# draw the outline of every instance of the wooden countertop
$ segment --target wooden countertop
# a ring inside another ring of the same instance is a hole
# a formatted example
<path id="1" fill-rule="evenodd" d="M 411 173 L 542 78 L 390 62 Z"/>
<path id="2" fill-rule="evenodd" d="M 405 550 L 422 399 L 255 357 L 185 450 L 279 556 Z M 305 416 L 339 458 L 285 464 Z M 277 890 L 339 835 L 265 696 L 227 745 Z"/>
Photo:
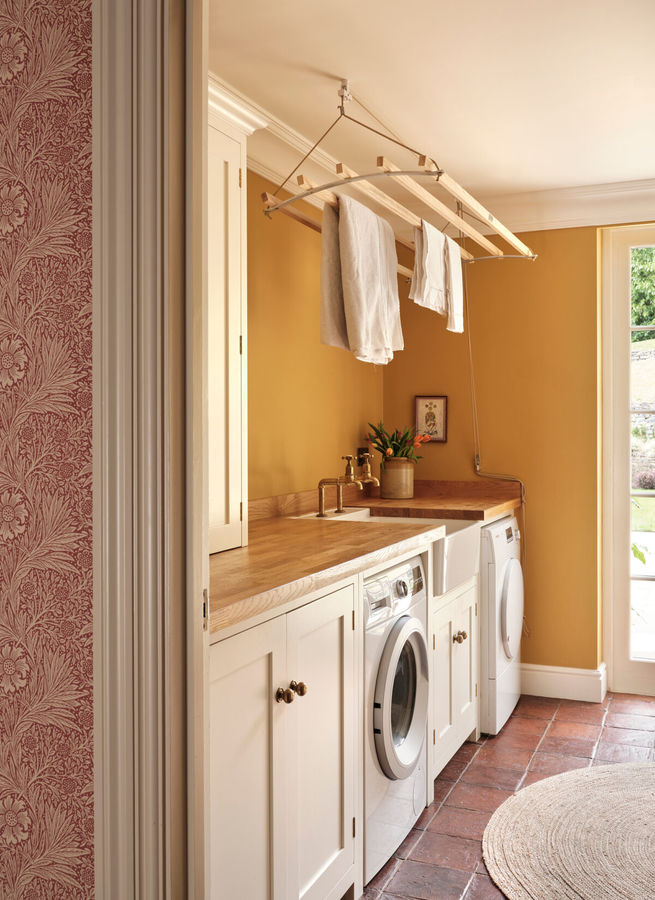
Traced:
<path id="1" fill-rule="evenodd" d="M 298 519 L 277 517 L 255 521 L 249 525 L 249 546 L 210 555 L 210 605 L 209 628 L 211 634 L 283 605 L 288 602 L 405 552 L 410 552 L 425 543 L 424 535 L 433 531 L 435 540 L 443 534 L 443 527 L 425 524 L 402 522 L 394 518 L 388 523 L 335 522 L 316 519 Z"/>
<path id="2" fill-rule="evenodd" d="M 438 497 L 432 496 L 416 496 L 410 500 L 390 500 L 373 497 L 355 498 L 351 495 L 347 501 L 347 506 L 368 507 L 375 516 L 438 518 L 486 521 L 513 511 L 521 506 L 521 498 L 500 498 L 492 496 L 483 497 L 449 496 Z"/>
<path id="3" fill-rule="evenodd" d="M 351 489 L 345 496 L 346 506 L 369 507 L 375 516 L 389 516 L 389 523 L 334 522 L 316 519 L 297 519 L 284 517 L 316 510 L 316 490 L 253 501 L 249 505 L 249 546 L 210 555 L 210 608 L 209 627 L 212 634 L 269 611 L 366 568 L 419 547 L 427 531 L 435 531 L 435 540 L 441 533 L 439 526 L 401 521 L 403 517 L 464 519 L 483 522 L 512 512 L 521 506 L 519 485 L 514 482 L 478 479 L 470 482 L 440 481 L 415 481 L 415 498 L 408 500 L 384 500 L 379 498 L 379 489 L 373 488 L 366 497 Z"/>

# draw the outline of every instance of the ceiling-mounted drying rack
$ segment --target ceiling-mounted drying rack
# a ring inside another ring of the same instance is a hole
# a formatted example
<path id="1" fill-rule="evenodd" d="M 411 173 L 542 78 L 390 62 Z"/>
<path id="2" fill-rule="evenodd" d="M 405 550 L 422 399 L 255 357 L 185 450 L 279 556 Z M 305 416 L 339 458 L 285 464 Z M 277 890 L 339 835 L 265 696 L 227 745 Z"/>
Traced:
<path id="1" fill-rule="evenodd" d="M 442 169 L 433 159 L 345 113 L 345 103 L 352 99 L 347 81 L 343 81 L 339 93 L 341 99 L 338 116 L 273 193 L 263 192 L 264 213 L 269 216 L 277 210 L 320 233 L 321 224 L 293 205 L 312 196 L 334 207 L 339 204 L 334 188 L 349 186 L 401 220 L 414 227 L 421 228 L 424 217 L 409 209 L 371 182 L 392 179 L 447 222 L 443 229 L 451 225 L 458 229 L 458 237 L 470 239 L 486 251 L 485 256 L 475 256 L 462 245 L 460 251 L 463 262 L 512 258 L 535 260 L 536 254 L 477 200 Z M 417 157 L 418 169 L 403 170 L 385 156 L 377 156 L 376 172 L 358 174 L 342 163 L 337 163 L 335 169 L 336 179 L 316 187 L 304 175 L 298 174 L 296 179 L 301 191 L 283 200 L 276 196 L 341 119 L 346 119 L 405 149 Z M 514 249 L 517 253 L 506 253 L 464 218 L 465 213 L 488 226 Z M 457 201 L 457 212 L 450 208 L 415 179 L 428 177 L 442 187 Z M 396 234 L 396 242 L 414 251 L 414 244 Z M 412 278 L 412 270 L 399 264 L 397 273 Z"/>

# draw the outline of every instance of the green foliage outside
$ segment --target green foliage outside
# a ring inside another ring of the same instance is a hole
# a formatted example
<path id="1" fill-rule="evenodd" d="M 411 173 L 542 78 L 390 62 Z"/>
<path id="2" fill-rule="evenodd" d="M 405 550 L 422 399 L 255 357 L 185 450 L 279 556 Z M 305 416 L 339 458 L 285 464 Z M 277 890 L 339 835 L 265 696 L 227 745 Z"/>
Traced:
<path id="1" fill-rule="evenodd" d="M 641 496 L 632 498 L 631 519 L 631 530 L 634 532 L 655 532 L 655 491 L 648 493 L 653 495 L 645 497 Z"/>
<path id="2" fill-rule="evenodd" d="M 631 249 L 631 291 L 632 325 L 655 325 L 655 247 L 641 247 Z M 652 339 L 652 333 L 644 332 L 632 332 L 632 342 Z"/>

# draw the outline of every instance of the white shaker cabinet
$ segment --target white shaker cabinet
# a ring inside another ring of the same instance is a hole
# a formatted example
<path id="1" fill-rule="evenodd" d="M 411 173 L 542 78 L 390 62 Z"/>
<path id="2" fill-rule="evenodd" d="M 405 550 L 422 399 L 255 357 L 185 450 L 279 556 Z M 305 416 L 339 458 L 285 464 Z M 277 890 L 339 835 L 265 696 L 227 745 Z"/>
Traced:
<path id="1" fill-rule="evenodd" d="M 347 585 L 299 608 L 211 646 L 209 669 L 209 741 L 210 899 L 338 900 L 354 880 L 355 846 L 353 822 L 355 814 L 356 726 L 355 643 L 353 625 L 355 585 Z"/>
<path id="2" fill-rule="evenodd" d="M 245 545 L 247 541 L 247 525 L 245 518 L 247 503 L 247 400 L 245 346 L 246 318 L 246 268 L 245 137 L 213 114 L 209 119 L 207 151 L 208 176 L 207 237 L 207 396 L 209 553 Z"/>
<path id="3" fill-rule="evenodd" d="M 432 774 L 435 778 L 458 749 L 468 738 L 477 734 L 478 720 L 478 580 L 477 576 L 441 597 L 432 598 L 430 618 L 433 651 L 432 656 Z"/>

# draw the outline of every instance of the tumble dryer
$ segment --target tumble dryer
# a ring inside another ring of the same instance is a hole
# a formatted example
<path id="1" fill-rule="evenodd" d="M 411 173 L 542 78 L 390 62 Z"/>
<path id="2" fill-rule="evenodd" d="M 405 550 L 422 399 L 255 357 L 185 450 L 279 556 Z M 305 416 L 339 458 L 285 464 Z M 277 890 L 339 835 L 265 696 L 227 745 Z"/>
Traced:
<path id="1" fill-rule="evenodd" d="M 481 549 L 480 584 L 481 591 L 480 630 L 481 666 L 480 728 L 482 732 L 493 735 L 499 732 L 513 711 L 520 697 L 520 644 L 523 624 L 524 596 L 523 576 L 520 559 L 520 535 L 516 517 L 507 517 L 481 528 Z"/>

